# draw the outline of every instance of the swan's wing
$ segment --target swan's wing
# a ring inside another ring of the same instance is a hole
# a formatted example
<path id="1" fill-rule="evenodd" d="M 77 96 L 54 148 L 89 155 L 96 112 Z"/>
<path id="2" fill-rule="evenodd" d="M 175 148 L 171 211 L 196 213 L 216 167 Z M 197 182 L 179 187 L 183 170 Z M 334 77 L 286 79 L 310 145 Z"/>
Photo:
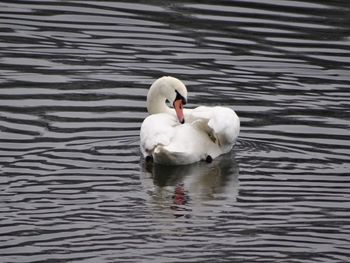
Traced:
<path id="1" fill-rule="evenodd" d="M 192 110 L 189 114 L 188 118 L 191 123 L 198 125 L 207 132 L 210 138 L 222 148 L 223 152 L 228 152 L 232 147 L 235 143 L 239 133 L 240 127 L 240 121 L 238 117 L 234 111 L 230 108 L 217 106 L 215 107 L 208 107 L 202 106 Z"/>
<path id="2" fill-rule="evenodd" d="M 174 135 L 174 126 L 178 125 L 178 121 L 177 121 L 176 117 L 169 114 L 163 113 L 158 114 L 154 114 L 147 117 L 143 122 L 141 126 L 140 134 L 140 138 L 141 142 L 140 141 L 141 150 L 145 158 L 147 156 L 152 156 L 152 153 L 155 148 L 160 145 L 168 145 Z"/>

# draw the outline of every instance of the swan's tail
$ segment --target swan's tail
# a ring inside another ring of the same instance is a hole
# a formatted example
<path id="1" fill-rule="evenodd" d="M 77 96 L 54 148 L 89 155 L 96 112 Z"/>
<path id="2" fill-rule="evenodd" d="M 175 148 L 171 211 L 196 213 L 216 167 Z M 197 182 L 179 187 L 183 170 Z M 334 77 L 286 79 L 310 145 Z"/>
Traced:
<path id="1" fill-rule="evenodd" d="M 166 146 L 158 146 L 154 149 L 153 156 L 154 162 L 169 165 L 183 165 L 188 164 L 193 162 L 192 159 L 193 157 L 187 153 L 183 152 L 177 152 L 169 150 Z"/>

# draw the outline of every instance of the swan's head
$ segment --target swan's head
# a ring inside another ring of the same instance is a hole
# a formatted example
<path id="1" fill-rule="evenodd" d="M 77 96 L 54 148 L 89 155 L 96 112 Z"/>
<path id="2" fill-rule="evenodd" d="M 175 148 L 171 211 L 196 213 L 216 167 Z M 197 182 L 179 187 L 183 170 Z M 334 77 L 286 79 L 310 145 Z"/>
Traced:
<path id="1" fill-rule="evenodd" d="M 152 84 L 151 89 L 156 90 L 159 95 L 169 101 L 173 106 L 180 123 L 184 123 L 185 122 L 183 110 L 183 105 L 185 105 L 187 101 L 187 90 L 184 84 L 178 79 L 173 77 L 167 77 L 169 76 L 165 77 L 162 77 L 158 79 Z"/>

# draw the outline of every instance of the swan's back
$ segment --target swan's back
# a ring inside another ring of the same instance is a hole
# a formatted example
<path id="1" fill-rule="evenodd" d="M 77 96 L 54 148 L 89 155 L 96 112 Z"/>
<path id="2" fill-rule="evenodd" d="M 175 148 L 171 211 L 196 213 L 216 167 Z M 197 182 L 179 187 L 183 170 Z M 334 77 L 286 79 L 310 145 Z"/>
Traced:
<path id="1" fill-rule="evenodd" d="M 200 161 L 206 159 L 209 154 L 213 158 L 214 158 L 221 154 L 220 147 L 211 140 L 206 132 L 200 127 L 195 124 L 185 123 L 185 124 L 174 127 L 174 132 L 169 144 L 165 145 L 158 145 L 155 149 L 153 155 L 154 161 L 157 163 L 177 165 L 188 164 Z"/>
<path id="2" fill-rule="evenodd" d="M 146 118 L 141 127 L 141 149 L 144 157 L 151 156 L 156 163 L 174 165 L 180 165 L 193 163 L 202 160 L 206 160 L 209 155 L 213 159 L 222 154 L 230 151 L 235 143 L 239 132 L 239 120 L 236 114 L 231 109 L 222 107 L 199 107 L 193 110 L 189 110 L 185 111 L 186 118 L 187 122 L 184 124 L 180 124 L 174 115 L 168 113 L 154 114 Z"/>
<path id="3" fill-rule="evenodd" d="M 143 122 L 141 126 L 140 136 L 141 144 L 141 151 L 144 157 L 148 156 L 153 157 L 153 153 L 156 147 L 162 145 L 168 145 L 171 141 L 174 136 L 175 131 L 174 127 L 178 125 L 178 122 L 175 116 L 167 113 L 160 113 L 158 114 L 154 114 L 147 117 Z"/>

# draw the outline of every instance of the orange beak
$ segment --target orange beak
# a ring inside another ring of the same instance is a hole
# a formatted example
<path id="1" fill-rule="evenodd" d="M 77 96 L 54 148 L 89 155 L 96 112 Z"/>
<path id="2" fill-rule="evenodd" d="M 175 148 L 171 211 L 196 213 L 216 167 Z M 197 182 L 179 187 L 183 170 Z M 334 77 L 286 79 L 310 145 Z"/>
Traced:
<path id="1" fill-rule="evenodd" d="M 183 101 L 180 99 L 176 100 L 175 100 L 173 104 L 174 108 L 175 108 L 176 114 L 180 123 L 183 124 L 185 122 L 183 110 Z"/>

